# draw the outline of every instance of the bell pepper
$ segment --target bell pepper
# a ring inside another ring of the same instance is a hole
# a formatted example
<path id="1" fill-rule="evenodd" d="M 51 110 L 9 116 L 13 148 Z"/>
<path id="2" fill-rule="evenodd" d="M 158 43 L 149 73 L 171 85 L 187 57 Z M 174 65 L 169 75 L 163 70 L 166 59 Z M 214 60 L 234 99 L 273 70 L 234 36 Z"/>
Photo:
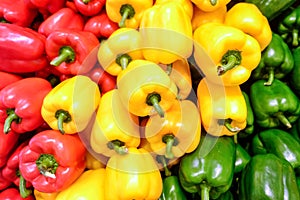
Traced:
<path id="1" fill-rule="evenodd" d="M 118 23 L 119 27 L 136 28 L 140 27 L 140 22 L 145 10 L 153 6 L 153 0 L 146 0 L 142 1 L 136 0 L 106 0 L 106 2 L 105 6 L 108 17 L 114 22 Z"/>
<path id="2" fill-rule="evenodd" d="M 222 136 L 224 135 L 233 136 L 246 127 L 247 121 L 247 107 L 245 99 L 239 86 L 226 87 L 216 84 L 209 82 L 207 78 L 203 78 L 199 83 L 197 90 L 197 94 L 202 124 L 205 130 L 210 134 L 216 136 Z"/>
<path id="3" fill-rule="evenodd" d="M 48 13 L 52 14 L 58 11 L 65 6 L 67 0 L 24 0 L 25 3 L 30 7 L 34 9 L 38 9 L 40 13 Z"/>
<path id="4" fill-rule="evenodd" d="M 10 84 L 20 80 L 22 79 L 22 77 L 16 74 L 5 72 L 0 71 L 0 91 L 5 87 Z"/>
<path id="5" fill-rule="evenodd" d="M 88 64 L 84 64 L 84 61 L 92 50 L 98 46 L 99 44 L 98 38 L 93 34 L 89 32 L 84 31 L 80 31 L 68 29 L 64 29 L 62 30 L 58 30 L 53 32 L 49 34 L 46 40 L 45 47 L 46 53 L 48 57 L 51 61 L 50 64 L 56 67 L 61 73 L 74 75 L 86 73 L 91 69 L 93 65 Z"/>
<path id="6" fill-rule="evenodd" d="M 62 135 L 59 131 L 53 130 L 46 130 L 36 134 L 30 139 L 29 144 L 22 149 L 19 155 L 19 166 L 20 172 L 26 181 L 31 182 L 34 188 L 42 192 L 47 192 L 49 193 L 62 191 L 68 187 L 81 175 L 85 168 L 85 159 L 86 149 L 78 134 L 70 134 Z"/>
<path id="7" fill-rule="evenodd" d="M 184 100 L 180 101 L 176 101 L 171 108 L 166 111 L 163 119 L 158 115 L 154 115 L 149 118 L 145 127 L 145 136 L 148 141 L 153 152 L 160 155 L 165 155 L 165 157 L 169 159 L 178 158 L 182 156 L 186 153 L 189 153 L 195 150 L 199 143 L 201 134 L 201 124 L 199 112 L 197 107 L 192 101 L 188 100 Z"/>
<path id="8" fill-rule="evenodd" d="M 231 0 L 191 0 L 194 4 L 196 6 L 200 9 L 206 12 L 210 12 L 215 10 L 221 7 L 223 7 L 227 5 Z"/>
<path id="9" fill-rule="evenodd" d="M 202 66 L 202 52 L 201 46 L 206 51 L 207 55 L 211 57 L 214 65 L 206 67 L 201 67 L 201 69 L 208 80 L 226 86 L 236 86 L 240 85 L 248 80 L 251 74 L 252 70 L 256 68 L 260 61 L 261 57 L 261 53 L 260 46 L 256 39 L 237 28 L 227 25 L 215 22 L 208 22 L 210 23 L 205 23 L 197 28 L 194 32 L 195 49 L 194 56 L 197 65 Z"/>
<path id="10" fill-rule="evenodd" d="M 141 50 L 142 38 L 139 31 L 135 29 L 131 28 L 120 28 L 113 33 L 108 39 L 102 42 L 99 48 L 97 56 L 98 61 L 103 69 L 110 74 L 116 77 L 122 70 L 126 68 L 131 61 L 137 59 L 142 59 L 143 57 Z"/>
<path id="11" fill-rule="evenodd" d="M 182 6 L 174 1 L 171 1 L 160 4 L 156 4 L 150 8 L 145 11 L 141 20 L 140 29 L 139 29 L 143 39 L 142 49 L 143 55 L 145 59 L 156 63 L 171 64 L 175 61 L 179 59 L 186 59 L 192 54 L 193 46 L 192 33 L 192 29 L 191 20 L 189 16 Z"/>
<path id="12" fill-rule="evenodd" d="M 104 193 L 105 181 L 106 170 L 103 168 L 99 168 L 101 169 L 89 170 L 84 171 L 72 185 L 66 189 L 62 191 L 57 195 L 56 200 L 75 200 L 79 199 L 83 200 L 104 199 Z"/>
<path id="13" fill-rule="evenodd" d="M 297 6 L 297 7 L 291 10 L 284 15 L 279 21 L 277 32 L 284 40 L 287 44 L 293 48 L 298 47 L 300 38 L 298 32 L 299 32 L 300 22 L 299 20 L 300 16 L 300 5 Z"/>
<path id="14" fill-rule="evenodd" d="M 175 84 L 160 66 L 150 61 L 144 60 L 134 60 L 130 62 L 125 70 L 121 71 L 117 78 L 117 87 L 119 91 L 121 100 L 129 112 L 137 116 L 144 116 L 158 114 L 162 117 L 164 116 L 164 112 L 170 108 L 175 101 L 177 101 L 176 97 L 178 92 L 177 88 Z M 131 77 L 135 77 L 134 79 Z"/>
<path id="15" fill-rule="evenodd" d="M 183 7 L 186 12 L 190 18 L 191 20 L 192 18 L 194 13 L 192 12 L 194 11 L 193 8 L 194 7 L 192 2 L 189 0 L 156 0 L 154 4 L 154 5 L 163 4 L 169 2 L 174 2 L 179 3 L 180 6 Z"/>
<path id="16" fill-rule="evenodd" d="M 5 178 L 3 177 L 2 172 L 2 167 L 0 170 L 0 191 L 2 191 L 10 187 L 10 185 L 11 187 L 13 183 Z"/>
<path id="17" fill-rule="evenodd" d="M 34 72 L 43 68 L 47 65 L 48 61 L 45 55 L 45 38 L 44 36 L 29 28 L 23 27 L 13 24 L 4 23 L 0 23 L 0 64 L 0 70 L 5 72 L 20 73 Z"/>
<path id="18" fill-rule="evenodd" d="M 292 127 L 292 123 L 296 121 L 299 117 L 300 113 L 300 103 L 299 99 L 287 85 L 278 79 L 274 79 L 272 85 L 268 86 L 264 85 L 265 80 L 259 80 L 252 83 L 250 90 L 249 97 L 252 105 L 256 123 L 261 127 L 266 128 L 273 128 L 277 127 L 290 128 Z"/>
<path id="19" fill-rule="evenodd" d="M 81 31 L 85 25 L 83 17 L 70 8 L 66 7 L 64 7 L 51 15 L 43 21 L 42 22 L 38 28 L 38 32 L 48 37 L 51 32 L 61 29 L 69 29 Z"/>
<path id="20" fill-rule="evenodd" d="M 79 12 L 80 13 L 85 16 L 93 16 L 98 14 L 102 9 L 105 6 L 106 0 L 74 0 L 74 1 L 76 7 Z"/>
<path id="21" fill-rule="evenodd" d="M 96 118 L 91 131 L 91 136 L 90 142 L 91 146 L 94 151 L 103 155 L 109 157 L 117 153 L 122 154 L 126 154 L 129 147 L 138 147 L 140 143 L 140 136 L 137 116 L 132 115 L 125 107 L 121 101 L 120 94 L 118 89 L 113 89 L 102 96 L 100 104 L 96 114 Z"/>
<path id="22" fill-rule="evenodd" d="M 255 4 L 243 2 L 239 2 L 239 3 L 234 4 L 227 12 L 225 17 L 224 24 L 235 27 L 250 35 L 256 39 L 259 43 L 262 51 L 263 50 L 264 50 L 272 40 L 272 31 L 269 23 L 267 19 L 261 12 Z"/>
<path id="23" fill-rule="evenodd" d="M 170 176 L 168 176 L 163 179 L 163 190 L 161 195 L 158 200 L 175 200 L 173 199 L 187 200 L 187 198 L 180 184 L 178 177 L 174 175 Z"/>
<path id="24" fill-rule="evenodd" d="M 251 157 L 247 150 L 238 143 L 236 143 L 236 155 L 235 164 L 234 173 L 236 174 L 241 172 L 245 167 L 249 161 L 250 161 Z"/>
<path id="25" fill-rule="evenodd" d="M 142 148 L 136 149 L 138 148 L 130 147 L 127 154 L 123 155 L 119 154 L 114 154 L 108 161 L 106 168 L 106 175 L 104 180 L 105 184 L 104 187 L 105 199 L 123 200 L 124 199 L 158 199 L 162 191 L 163 183 L 161 175 L 159 170 L 153 158 L 149 152 Z"/>
<path id="26" fill-rule="evenodd" d="M 13 187 L 9 187 L 11 188 L 8 188 L 0 192 L 0 199 L 7 200 L 35 200 L 34 196 L 32 195 L 29 196 L 25 198 L 21 197 L 21 196 L 18 189 Z"/>
<path id="27" fill-rule="evenodd" d="M 198 193 L 201 197 L 202 200 L 214 199 L 218 198 L 221 194 L 226 192 L 231 186 L 233 179 L 234 175 L 235 161 L 235 145 L 231 137 L 224 136 L 220 137 L 215 137 L 210 135 L 206 135 L 201 137 L 200 143 L 195 151 L 182 157 L 179 167 L 179 179 L 183 189 L 190 193 Z"/>
<path id="28" fill-rule="evenodd" d="M 91 153 L 88 151 L 86 154 L 86 169 L 93 170 L 103 168 L 105 168 L 105 163 L 102 162 L 102 160 L 100 160 Z"/>
<path id="29" fill-rule="evenodd" d="M 294 64 L 293 68 L 287 77 L 287 81 L 290 87 L 295 93 L 295 94 L 300 95 L 300 83 L 299 79 L 300 73 L 300 47 L 299 47 L 292 49 L 292 57 L 293 55 Z"/>
<path id="30" fill-rule="evenodd" d="M 253 156 L 245 168 L 242 172 L 240 179 L 240 186 L 238 191 L 239 199 L 251 200 L 254 199 L 264 199 L 268 200 L 275 199 L 299 199 L 300 197 L 298 187 L 297 189 L 296 177 L 292 167 L 286 160 L 279 158 L 276 155 L 268 153 L 269 154 L 260 154 Z"/>
<path id="31" fill-rule="evenodd" d="M 84 31 L 86 31 L 94 33 L 97 38 L 107 38 L 115 31 L 119 28 L 117 23 L 114 22 L 109 19 L 108 17 L 105 9 L 103 9 L 99 14 L 91 17 L 87 20 L 83 28 Z"/>
<path id="32" fill-rule="evenodd" d="M 44 121 L 40 112 L 44 98 L 52 89 L 51 84 L 46 80 L 41 78 L 33 77 L 29 77 L 20 80 L 7 86 L 0 91 L 0 117 L 1 123 L 4 123 L 4 127 L 3 132 L 7 133 L 11 130 L 17 133 L 21 134 L 26 132 L 35 130 L 37 128 L 42 125 Z"/>
<path id="33" fill-rule="evenodd" d="M 59 192 L 47 193 L 41 192 L 35 189 L 34 190 L 34 194 L 35 200 L 56 200 L 56 196 L 57 196 Z"/>
<path id="34" fill-rule="evenodd" d="M 88 76 L 78 75 L 71 78 L 65 80 L 60 83 L 47 94 L 44 99 L 41 109 L 41 114 L 43 118 L 51 128 L 55 130 L 59 130 L 61 133 L 72 134 L 82 131 L 86 128 L 92 116 L 96 110 L 101 99 L 101 95 L 97 84 L 90 79 Z"/>

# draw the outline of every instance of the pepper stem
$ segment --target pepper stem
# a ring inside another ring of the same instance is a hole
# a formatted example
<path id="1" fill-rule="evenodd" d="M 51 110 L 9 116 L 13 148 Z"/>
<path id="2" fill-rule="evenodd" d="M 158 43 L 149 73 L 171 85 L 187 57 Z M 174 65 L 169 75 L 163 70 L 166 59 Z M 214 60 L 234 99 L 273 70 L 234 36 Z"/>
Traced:
<path id="1" fill-rule="evenodd" d="M 275 74 L 274 73 L 274 69 L 270 69 L 272 70 L 269 70 L 268 78 L 267 82 L 264 83 L 264 85 L 269 86 L 273 83 Z"/>
<path id="2" fill-rule="evenodd" d="M 273 115 L 283 124 L 288 128 L 292 128 L 292 126 L 290 122 L 289 121 L 282 112 L 279 112 Z"/>
<path id="3" fill-rule="evenodd" d="M 55 178 L 55 173 L 59 165 L 53 155 L 49 154 L 41 154 L 37 160 L 36 161 L 37 168 L 38 168 L 41 174 L 48 177 Z"/>
<path id="4" fill-rule="evenodd" d="M 15 113 L 14 109 L 7 109 L 6 112 L 8 116 L 7 117 L 4 124 L 4 129 L 3 131 L 6 135 L 11 129 L 11 125 L 14 120 L 16 123 L 20 123 L 21 122 L 21 118 Z"/>
<path id="5" fill-rule="evenodd" d="M 117 55 L 116 62 L 117 64 L 121 66 L 122 70 L 126 69 L 128 65 L 132 60 L 132 58 L 127 54 L 123 54 L 118 56 Z"/>
<path id="6" fill-rule="evenodd" d="M 119 154 L 123 155 L 127 153 L 128 153 L 128 149 L 125 145 L 125 143 L 119 140 L 113 140 L 109 142 L 108 141 L 107 145 L 109 149 L 113 149 L 114 150 Z"/>
<path id="7" fill-rule="evenodd" d="M 55 114 L 55 118 L 57 119 L 57 126 L 59 131 L 63 134 L 65 133 L 64 129 L 63 128 L 63 123 L 67 123 L 71 121 L 72 119 L 70 114 L 69 113 L 69 112 L 62 110 L 57 110 Z"/>
<path id="8" fill-rule="evenodd" d="M 167 162 L 167 158 L 163 155 L 157 155 L 156 158 L 157 161 L 162 164 L 164 169 L 165 175 L 166 176 L 171 176 L 172 174 L 169 168 L 168 167 Z"/>
<path id="9" fill-rule="evenodd" d="M 171 73 L 173 68 L 172 64 L 168 64 L 166 70 L 167 75 L 170 76 Z"/>
<path id="10" fill-rule="evenodd" d="M 200 187 L 200 192 L 201 200 L 208 200 L 210 199 L 209 195 L 210 189 L 210 187 L 205 184 L 201 184 Z"/>
<path id="11" fill-rule="evenodd" d="M 298 46 L 299 42 L 298 44 L 298 29 L 293 29 L 292 34 L 292 44 L 294 47 Z"/>
<path id="12" fill-rule="evenodd" d="M 69 62 L 74 62 L 75 58 L 75 53 L 73 49 L 69 46 L 62 46 L 64 47 L 60 48 L 58 57 L 54 58 L 50 63 L 51 65 L 58 66 L 62 63 L 64 62 L 71 63 Z"/>
<path id="13" fill-rule="evenodd" d="M 159 116 L 163 118 L 164 116 L 164 112 L 160 105 L 159 104 L 160 100 L 161 102 L 161 96 L 157 93 L 152 93 L 148 94 L 148 95 L 146 99 L 146 103 L 150 106 L 153 106 L 155 110 L 159 115 Z"/>
<path id="14" fill-rule="evenodd" d="M 225 126 L 230 132 L 237 132 L 241 130 L 239 127 L 232 127 L 231 123 L 232 121 L 232 119 L 219 119 L 218 122 L 218 124 Z"/>
<path id="15" fill-rule="evenodd" d="M 210 0 L 211 5 L 214 6 L 217 4 L 217 0 Z"/>
<path id="16" fill-rule="evenodd" d="M 120 11 L 119 11 L 122 17 L 119 23 L 118 24 L 120 28 L 125 27 L 125 22 L 127 19 L 131 19 L 135 14 L 135 10 L 134 9 L 131 5 L 127 4 L 125 4 L 121 6 Z"/>
<path id="17" fill-rule="evenodd" d="M 32 194 L 32 190 L 26 188 L 26 181 L 22 175 L 20 175 L 19 178 L 20 178 L 19 187 L 20 194 L 22 198 L 26 198 L 30 195 Z"/>
<path id="18" fill-rule="evenodd" d="M 83 0 L 81 1 L 85 4 L 88 4 L 91 0 Z"/>
<path id="19" fill-rule="evenodd" d="M 0 23 L 7 23 L 7 20 L 3 18 L 0 18 Z"/>
<path id="20" fill-rule="evenodd" d="M 169 159 L 173 159 L 175 157 L 172 151 L 173 146 L 179 145 L 178 144 L 178 140 L 176 140 L 175 136 L 172 134 L 167 134 L 163 136 L 162 139 L 163 142 L 166 143 L 166 150 L 165 157 Z"/>
<path id="21" fill-rule="evenodd" d="M 232 69 L 238 65 L 240 65 L 242 57 L 241 56 L 241 51 L 235 50 L 228 50 L 223 56 L 221 60 L 221 64 L 223 65 L 217 67 L 217 72 L 218 76 L 225 74 L 228 70 Z"/>

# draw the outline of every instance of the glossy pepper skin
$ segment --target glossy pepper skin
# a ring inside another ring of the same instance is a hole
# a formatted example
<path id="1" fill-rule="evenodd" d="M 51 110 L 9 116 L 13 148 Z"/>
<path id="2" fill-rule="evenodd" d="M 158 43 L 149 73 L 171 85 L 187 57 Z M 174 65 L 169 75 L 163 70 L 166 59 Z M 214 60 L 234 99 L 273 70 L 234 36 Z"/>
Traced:
<path id="1" fill-rule="evenodd" d="M 282 79 L 288 75 L 293 69 L 294 65 L 294 60 L 293 55 L 290 49 L 283 39 L 278 35 L 278 34 L 274 33 L 272 35 L 272 39 L 268 46 L 263 50 L 260 62 L 257 67 L 253 71 L 251 76 L 255 79 L 266 79 L 265 85 L 271 85 L 275 77 L 277 79 Z"/>
<path id="2" fill-rule="evenodd" d="M 9 187 L 11 188 L 8 188 L 0 192 L 0 199 L 7 200 L 35 200 L 34 196 L 32 195 L 29 196 L 25 198 L 21 197 L 21 196 L 18 189 L 13 187 Z"/>
<path id="3" fill-rule="evenodd" d="M 79 12 L 80 13 L 85 16 L 93 16 L 98 14 L 102 9 L 105 6 L 106 0 L 74 0 L 74 3 L 76 7 Z"/>
<path id="4" fill-rule="evenodd" d="M 173 176 L 168 176 L 163 179 L 163 190 L 161 195 L 159 198 L 159 200 L 186 200 L 187 198 L 181 186 L 179 181 L 178 176 L 172 175 Z"/>
<path id="5" fill-rule="evenodd" d="M 249 97 L 252 104 L 256 122 L 260 127 L 267 128 L 283 127 L 290 128 L 292 127 L 292 123 L 296 121 L 299 117 L 300 111 L 300 106 L 299 99 L 289 87 L 281 81 L 275 78 L 271 86 L 264 86 L 264 80 L 259 80 L 255 82 L 250 86 L 250 90 Z"/>
<path id="6" fill-rule="evenodd" d="M 5 178 L 3 177 L 2 173 L 2 169 L 0 169 L 0 191 L 2 191 L 8 188 L 13 185 L 13 183 Z"/>
<path id="7" fill-rule="evenodd" d="M 61 191 L 68 187 L 81 175 L 85 168 L 85 158 L 86 150 L 84 145 L 78 135 L 79 134 L 72 134 L 62 135 L 59 131 L 53 130 L 45 130 L 34 135 L 30 140 L 28 145 L 22 149 L 19 155 L 19 169 L 25 180 L 31 182 L 34 188 L 42 192 L 47 192 L 49 193 Z"/>
<path id="8" fill-rule="evenodd" d="M 170 1 L 178 3 L 181 7 L 183 7 L 186 12 L 190 18 L 191 20 L 192 18 L 194 13 L 192 12 L 194 12 L 193 7 L 194 7 L 191 1 L 189 0 L 156 0 L 154 5 L 167 3 L 168 2 L 172 2 Z"/>
<path id="9" fill-rule="evenodd" d="M 227 5 L 231 0 L 191 0 L 195 5 L 196 6 L 200 9 L 206 12 L 210 12 L 215 10 L 219 8 Z"/>
<path id="10" fill-rule="evenodd" d="M 41 113 L 41 108 L 45 97 L 52 89 L 51 84 L 46 80 L 41 78 L 33 77 L 28 77 L 20 80 L 7 86 L 0 91 L 0 117 L 1 123 L 4 123 L 4 133 L 8 133 L 11 129 L 12 130 L 17 133 L 21 134 L 29 131 L 33 131 L 44 123 Z"/>
<path id="11" fill-rule="evenodd" d="M 260 61 L 261 57 L 261 53 L 260 46 L 256 39 L 239 29 L 232 26 L 214 22 L 209 22 L 198 27 L 194 32 L 195 45 L 200 45 L 211 58 L 215 65 L 207 67 L 202 67 L 201 69 L 208 80 L 220 84 L 227 86 L 237 86 L 247 81 L 251 74 L 252 70 L 256 68 Z M 197 52 L 199 48 L 195 48 L 194 57 L 197 65 L 201 67 L 201 56 L 196 56 L 202 54 Z"/>
<path id="12" fill-rule="evenodd" d="M 287 78 L 290 87 L 295 93 L 295 94 L 299 95 L 300 93 L 300 84 L 299 80 L 300 72 L 300 47 L 297 47 L 292 50 L 293 59 L 294 61 L 294 65 L 292 70 L 288 76 L 287 75 L 288 80 Z"/>
<path id="13" fill-rule="evenodd" d="M 22 79 L 22 77 L 16 74 L 5 72 L 0 71 L 0 91 L 5 87 L 10 84 Z"/>
<path id="14" fill-rule="evenodd" d="M 300 199 L 298 187 L 297 189 L 296 177 L 292 167 L 286 160 L 279 158 L 273 154 L 267 153 L 269 154 L 261 154 L 253 156 L 243 171 L 240 178 L 239 199 L 243 200 L 258 199 L 264 199 L 268 200 L 275 199 Z"/>
<path id="15" fill-rule="evenodd" d="M 34 190 L 34 194 L 35 200 L 56 200 L 56 196 L 57 196 L 59 192 L 55 192 L 51 193 L 41 192 L 35 189 Z"/>
<path id="16" fill-rule="evenodd" d="M 200 143 L 196 150 L 190 154 L 185 155 L 180 162 L 179 171 L 179 179 L 182 186 L 187 192 L 192 193 L 198 193 L 203 200 L 214 199 L 218 198 L 221 194 L 226 192 L 230 187 L 233 180 L 234 171 L 235 165 L 235 145 L 232 138 L 225 136 L 219 137 L 215 137 L 210 135 L 206 135 L 201 138 Z M 197 163 L 196 165 L 193 163 Z M 218 169 L 217 171 L 214 169 Z"/>
<path id="17" fill-rule="evenodd" d="M 14 24 L 2 23 L 0 25 L 0 61 L 1 63 L 0 70 L 5 72 L 22 73 L 33 72 L 39 70 L 43 68 L 47 65 L 48 61 L 45 55 L 45 38 L 44 36 L 29 28 L 23 27 Z"/>
<path id="18" fill-rule="evenodd" d="M 236 135 L 240 131 L 246 127 L 247 121 L 247 106 L 243 95 L 241 90 L 239 86 L 226 87 L 209 82 L 207 78 L 203 78 L 199 83 L 197 89 L 197 94 L 202 124 L 205 130 L 210 134 L 216 136 L 221 136 L 226 135 L 231 136 Z"/>
<path id="19" fill-rule="evenodd" d="M 45 45 L 46 54 L 51 61 L 50 64 L 57 68 L 61 73 L 74 75 L 87 73 L 91 69 L 93 65 L 89 64 L 84 64 L 84 61 L 92 50 L 98 46 L 99 42 L 96 36 L 90 32 L 73 30 L 69 29 L 59 30 L 55 31 L 48 35 Z"/>
<path id="20" fill-rule="evenodd" d="M 245 167 L 250 160 L 251 158 L 251 156 L 245 148 L 238 143 L 236 143 L 236 155 L 235 164 L 234 173 L 236 174 L 241 172 Z"/>
<path id="21" fill-rule="evenodd" d="M 40 13 L 47 15 L 48 13 L 52 14 L 56 12 L 65 6 L 66 2 L 66 0 L 24 0 L 25 3 L 30 7 L 34 9 L 38 9 Z"/>
<path id="22" fill-rule="evenodd" d="M 97 108 L 101 98 L 101 95 L 97 84 L 88 77 L 83 75 L 78 75 L 71 78 L 65 80 L 60 83 L 47 94 L 44 99 L 42 105 L 41 110 L 41 114 L 46 123 L 54 130 L 59 130 L 61 133 L 72 134 L 79 132 L 85 129 Z"/>

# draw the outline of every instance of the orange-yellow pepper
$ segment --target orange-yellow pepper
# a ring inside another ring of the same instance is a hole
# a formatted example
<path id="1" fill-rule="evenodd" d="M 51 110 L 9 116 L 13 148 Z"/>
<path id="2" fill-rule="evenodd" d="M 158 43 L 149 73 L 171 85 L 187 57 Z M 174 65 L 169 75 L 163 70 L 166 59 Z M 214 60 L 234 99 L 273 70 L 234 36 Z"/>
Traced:
<path id="1" fill-rule="evenodd" d="M 203 60 L 201 56 L 203 49 L 211 59 L 213 61 L 212 66 L 200 67 L 204 74 L 210 81 L 227 86 L 236 86 L 246 82 L 249 78 L 253 69 L 257 67 L 261 58 L 261 52 L 259 43 L 256 39 L 237 28 L 224 24 L 213 22 L 209 22 L 198 27 L 194 32 L 195 49 L 194 56 L 197 65 L 201 66 Z"/>
<path id="2" fill-rule="evenodd" d="M 35 200 L 56 200 L 56 198 L 59 192 L 49 193 L 41 192 L 35 189 L 34 190 L 34 194 Z"/>
<path id="3" fill-rule="evenodd" d="M 266 18 L 255 4 L 243 2 L 242 2 L 235 4 L 230 8 L 226 14 L 224 22 L 225 24 L 241 29 L 241 30 L 255 38 L 259 43 L 261 47 L 261 50 L 265 49 L 271 41 L 272 37 L 272 31 L 267 18 Z"/>
<path id="4" fill-rule="evenodd" d="M 227 5 L 231 0 L 191 0 L 195 5 L 196 6 L 200 9 L 204 11 L 209 12 L 213 11 L 221 7 L 223 7 Z"/>
<path id="5" fill-rule="evenodd" d="M 105 168 L 105 164 L 104 162 L 105 158 L 104 157 L 100 159 L 92 154 L 88 151 L 87 150 L 86 157 L 86 169 L 95 170 L 93 169 Z M 100 154 L 99 156 L 101 156 Z"/>
<path id="6" fill-rule="evenodd" d="M 167 2 L 172 2 L 170 1 L 174 2 L 179 3 L 180 6 L 182 6 L 190 18 L 191 20 L 193 16 L 193 7 L 194 7 L 191 1 L 192 0 L 156 0 L 154 5 L 166 3 Z"/>
<path id="7" fill-rule="evenodd" d="M 197 94 L 201 119 L 202 124 L 206 132 L 214 136 L 221 136 L 225 135 L 232 136 L 237 134 L 241 130 L 245 128 L 247 123 L 247 106 L 244 97 L 240 88 L 240 86 L 236 86 L 226 87 L 208 81 L 207 78 L 204 78 L 198 83 Z"/>

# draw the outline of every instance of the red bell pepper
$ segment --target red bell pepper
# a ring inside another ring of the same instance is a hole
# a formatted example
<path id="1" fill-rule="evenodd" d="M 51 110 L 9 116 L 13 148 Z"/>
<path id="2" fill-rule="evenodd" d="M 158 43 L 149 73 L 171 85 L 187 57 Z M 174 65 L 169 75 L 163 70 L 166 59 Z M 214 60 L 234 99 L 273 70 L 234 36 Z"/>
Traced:
<path id="1" fill-rule="evenodd" d="M 24 178 L 26 180 L 32 183 L 33 187 L 40 192 L 45 192 L 49 193 L 54 192 L 58 192 L 68 187 L 81 175 L 85 168 L 86 164 L 85 157 L 86 153 L 86 149 L 78 134 L 70 134 L 64 135 L 59 132 L 61 131 L 53 130 L 45 130 L 34 135 L 30 140 L 28 146 L 24 147 L 20 153 L 19 157 L 20 161 L 19 165 L 20 171 Z"/>
<path id="2" fill-rule="evenodd" d="M 83 29 L 84 31 L 88 31 L 93 33 L 99 38 L 107 38 L 115 31 L 119 28 L 118 24 L 109 19 L 105 10 L 104 8 L 99 14 L 92 17 L 87 20 Z"/>
<path id="3" fill-rule="evenodd" d="M 46 80 L 41 78 L 35 77 L 28 77 L 20 80 L 7 86 L 0 91 L 0 123 L 4 123 L 4 127 L 3 132 L 7 133 L 11 130 L 20 134 L 25 132 L 32 131 L 42 125 L 44 121 L 41 115 L 41 109 L 43 102 L 44 97 L 49 93 L 52 88 L 51 84 Z"/>
<path id="4" fill-rule="evenodd" d="M 101 11 L 104 6 L 106 2 L 106 0 L 74 0 L 75 5 L 78 11 L 82 14 L 86 16 L 93 16 L 97 14 Z"/>
<path id="5" fill-rule="evenodd" d="M 12 185 L 12 182 L 3 177 L 2 173 L 2 169 L 0 169 L 0 191 L 4 190 Z"/>
<path id="6" fill-rule="evenodd" d="M 10 84 L 22 79 L 22 77 L 18 75 L 10 73 L 0 71 L 0 91 L 5 87 Z"/>
<path id="7" fill-rule="evenodd" d="M 21 196 L 18 189 L 14 188 L 15 187 L 11 187 L 6 189 L 0 193 L 0 199 L 3 200 L 35 200 L 35 197 L 32 195 L 29 196 L 25 198 L 21 197 Z"/>
<path id="8" fill-rule="evenodd" d="M 31 29 L 26 27 L 22 27 L 14 24 L 0 23 L 0 71 L 10 72 L 17 73 L 22 73 L 33 72 L 41 69 L 45 67 L 49 62 L 45 54 L 45 42 L 46 38 L 42 35 Z"/>
<path id="9" fill-rule="evenodd" d="M 97 37 L 93 34 L 89 32 L 83 31 L 79 31 L 64 29 L 65 30 L 54 31 L 47 37 L 46 42 L 46 47 L 45 47 L 48 58 L 51 60 L 50 64 L 56 66 L 57 70 L 64 74 L 70 74 L 75 75 L 87 73 L 94 65 L 83 65 L 84 61 L 92 50 L 99 45 L 99 41 Z M 96 58 L 94 61 L 96 62 Z"/>
<path id="10" fill-rule="evenodd" d="M 0 3 L 0 19 L 5 22 L 13 24 L 24 27 L 29 27 L 34 20 L 38 13 L 37 10 L 29 7 L 27 5 L 23 0 L 14 0 L 16 1 L 8 0 L 1 0 Z"/>
<path id="11" fill-rule="evenodd" d="M 23 0 L 28 6 L 32 8 L 37 9 L 42 13 L 47 13 L 45 12 L 53 13 L 57 12 L 59 10 L 64 7 L 65 7 L 66 0 Z"/>
<path id="12" fill-rule="evenodd" d="M 61 9 L 55 13 L 51 15 L 41 23 L 38 29 L 38 32 L 46 36 L 46 37 L 52 32 L 61 29 L 83 30 L 84 24 L 84 20 L 82 16 L 70 8 L 66 7 Z"/>

